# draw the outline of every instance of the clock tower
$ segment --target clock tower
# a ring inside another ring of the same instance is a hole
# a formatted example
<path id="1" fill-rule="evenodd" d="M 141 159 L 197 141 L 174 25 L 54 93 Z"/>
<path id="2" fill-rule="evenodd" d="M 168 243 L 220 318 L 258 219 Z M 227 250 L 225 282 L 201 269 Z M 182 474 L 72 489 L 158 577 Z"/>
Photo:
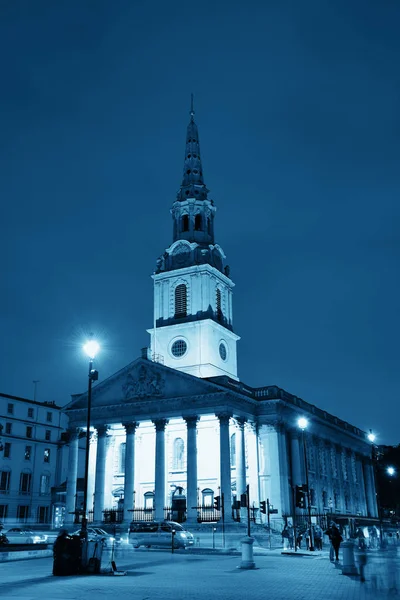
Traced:
<path id="1" fill-rule="evenodd" d="M 209 192 L 204 183 L 198 131 L 194 118 L 193 99 L 187 131 L 183 176 L 182 182 L 171 210 L 173 225 L 173 242 L 158 260 L 154 277 L 154 326 L 149 332 L 151 337 L 151 353 L 153 360 L 159 360 L 168 366 L 202 378 L 225 375 L 237 380 L 237 342 L 240 338 L 233 332 L 232 305 L 232 293 L 234 285 L 230 277 L 229 266 L 224 266 L 225 254 L 214 238 L 214 221 L 216 210 L 213 200 L 208 198 Z"/>

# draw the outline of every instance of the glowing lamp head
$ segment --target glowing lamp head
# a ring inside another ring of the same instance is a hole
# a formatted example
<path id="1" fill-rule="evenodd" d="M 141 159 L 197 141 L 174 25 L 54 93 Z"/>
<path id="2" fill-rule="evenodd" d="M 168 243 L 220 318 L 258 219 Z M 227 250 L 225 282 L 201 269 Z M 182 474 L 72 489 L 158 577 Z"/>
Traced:
<path id="1" fill-rule="evenodd" d="M 83 347 L 83 348 L 85 352 L 91 359 L 95 358 L 95 357 L 98 352 L 100 348 L 99 344 L 94 340 L 89 340 Z"/>
<path id="2" fill-rule="evenodd" d="M 305 430 L 306 429 L 308 425 L 308 421 L 306 418 L 302 417 L 298 419 L 298 426 L 301 430 Z"/>
<path id="3" fill-rule="evenodd" d="M 387 468 L 387 472 L 389 476 L 393 476 L 395 474 L 395 470 L 394 467 L 390 466 Z"/>
<path id="4" fill-rule="evenodd" d="M 374 433 L 373 433 L 371 429 L 370 431 L 367 437 L 368 437 L 368 439 L 372 444 L 375 441 L 376 437 Z"/>

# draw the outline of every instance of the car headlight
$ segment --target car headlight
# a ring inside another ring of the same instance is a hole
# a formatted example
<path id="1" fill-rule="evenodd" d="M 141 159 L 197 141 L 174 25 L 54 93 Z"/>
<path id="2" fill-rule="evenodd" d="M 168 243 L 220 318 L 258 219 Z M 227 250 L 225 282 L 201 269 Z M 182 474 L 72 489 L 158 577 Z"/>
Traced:
<path id="1" fill-rule="evenodd" d="M 181 536 L 182 538 L 186 538 L 187 537 L 185 533 L 183 532 L 181 532 Z"/>

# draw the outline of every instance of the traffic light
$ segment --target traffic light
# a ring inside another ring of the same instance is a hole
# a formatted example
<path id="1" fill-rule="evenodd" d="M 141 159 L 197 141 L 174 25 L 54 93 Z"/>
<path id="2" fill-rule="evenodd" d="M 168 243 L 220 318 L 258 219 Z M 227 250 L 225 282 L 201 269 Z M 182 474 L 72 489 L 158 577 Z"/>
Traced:
<path id="1" fill-rule="evenodd" d="M 300 486 L 296 485 L 295 494 L 295 501 L 296 507 L 304 509 L 306 506 L 306 486 Z"/>
<path id="2" fill-rule="evenodd" d="M 242 508 L 246 508 L 247 506 L 247 494 L 245 493 L 240 495 L 240 505 Z"/>
<path id="3" fill-rule="evenodd" d="M 214 508 L 219 511 L 221 510 L 221 500 L 220 496 L 215 496 L 214 499 Z"/>
<path id="4" fill-rule="evenodd" d="M 267 512 L 266 501 L 261 501 L 260 504 L 260 509 L 261 513 L 266 514 Z"/>

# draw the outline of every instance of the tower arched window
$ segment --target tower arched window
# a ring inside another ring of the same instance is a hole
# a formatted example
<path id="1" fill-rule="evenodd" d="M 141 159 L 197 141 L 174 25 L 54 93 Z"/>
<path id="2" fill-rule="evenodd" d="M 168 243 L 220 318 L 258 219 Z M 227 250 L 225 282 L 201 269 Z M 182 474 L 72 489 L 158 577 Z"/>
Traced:
<path id="1" fill-rule="evenodd" d="M 184 470 L 184 442 L 182 438 L 177 438 L 174 440 L 173 453 L 173 470 Z"/>
<path id="2" fill-rule="evenodd" d="M 202 218 L 201 214 L 196 214 L 195 217 L 195 230 L 197 231 L 201 231 L 202 229 Z"/>
<path id="3" fill-rule="evenodd" d="M 207 231 L 208 235 L 211 235 L 211 222 L 210 218 L 207 218 Z"/>
<path id="4" fill-rule="evenodd" d="M 120 444 L 119 451 L 119 473 L 124 473 L 125 471 L 125 464 L 126 448 L 126 444 L 125 442 Z"/>
<path id="5" fill-rule="evenodd" d="M 236 435 L 234 432 L 231 436 L 230 443 L 230 457 L 231 467 L 236 467 Z"/>
<path id="6" fill-rule="evenodd" d="M 187 316 L 187 289 L 185 284 L 179 284 L 175 289 L 175 318 L 179 318 Z"/>
<path id="7" fill-rule="evenodd" d="M 186 232 L 189 231 L 189 216 L 186 214 L 185 213 L 182 217 L 182 232 Z"/>
<path id="8" fill-rule="evenodd" d="M 222 319 L 223 314 L 222 311 L 222 301 L 221 290 L 218 288 L 217 287 L 216 294 L 216 309 L 217 317 L 218 319 Z"/>

